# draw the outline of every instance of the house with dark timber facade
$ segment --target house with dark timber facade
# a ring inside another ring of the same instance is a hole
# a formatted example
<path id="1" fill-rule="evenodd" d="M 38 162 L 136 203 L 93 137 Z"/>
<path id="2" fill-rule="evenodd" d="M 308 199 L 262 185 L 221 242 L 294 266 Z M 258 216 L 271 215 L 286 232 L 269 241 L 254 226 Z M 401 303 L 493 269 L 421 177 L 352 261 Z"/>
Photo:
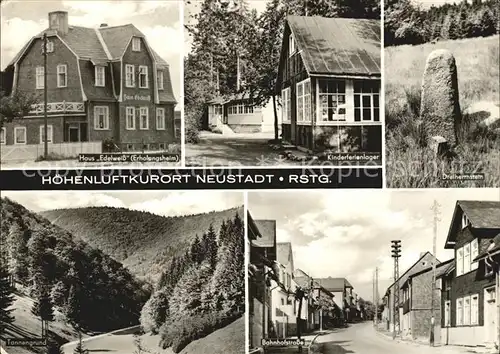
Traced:
<path id="1" fill-rule="evenodd" d="M 276 221 L 272 220 L 254 220 L 249 212 L 247 212 L 247 224 L 249 259 L 250 261 L 249 268 L 249 346 L 250 352 L 258 351 L 262 346 L 262 339 L 269 339 L 273 325 L 272 320 L 272 282 L 277 279 L 276 263 L 277 257 L 276 230 Z"/>
<path id="2" fill-rule="evenodd" d="M 278 70 L 277 93 L 281 95 L 282 109 L 282 139 L 302 149 L 311 152 L 331 152 L 336 153 L 359 152 L 381 152 L 382 144 L 382 118 L 380 112 L 381 67 L 380 22 L 376 20 L 295 16 L 288 16 L 286 21 Z"/>
<path id="3" fill-rule="evenodd" d="M 441 340 L 442 344 L 498 347 L 500 329 L 499 324 L 500 310 L 497 305 L 499 301 L 498 290 L 498 257 L 495 253 L 496 246 L 500 251 L 500 202 L 490 201 L 468 201 L 459 200 L 456 204 L 444 248 L 454 250 L 455 256 L 454 268 L 441 277 L 442 307 Z"/>
<path id="4" fill-rule="evenodd" d="M 176 101 L 173 94 L 168 63 L 152 49 L 143 33 L 131 24 L 113 27 L 103 24 L 98 28 L 88 28 L 69 25 L 67 11 L 49 12 L 49 28 L 33 37 L 12 60 L 5 70 L 7 92 L 13 94 L 19 91 L 30 94 L 37 94 L 42 101 L 27 115 L 3 126 L 2 143 L 9 145 L 38 144 L 43 143 L 44 115 L 43 93 L 44 89 L 43 35 L 47 34 L 47 39 L 48 143 L 111 141 L 122 151 L 137 150 L 163 150 L 176 140 L 174 112 Z"/>

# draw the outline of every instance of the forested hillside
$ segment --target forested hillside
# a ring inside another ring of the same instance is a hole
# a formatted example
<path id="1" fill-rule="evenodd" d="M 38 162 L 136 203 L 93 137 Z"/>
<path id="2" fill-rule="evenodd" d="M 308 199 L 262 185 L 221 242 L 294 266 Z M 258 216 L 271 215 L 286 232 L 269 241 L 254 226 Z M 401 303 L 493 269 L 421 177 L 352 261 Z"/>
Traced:
<path id="1" fill-rule="evenodd" d="M 458 39 L 490 36 L 498 33 L 500 24 L 498 0 L 474 0 L 470 2 L 464 0 L 456 3 L 447 3 L 440 6 L 433 6 L 429 8 L 424 8 L 411 0 L 391 0 L 386 2 L 384 28 L 385 46 L 408 44 L 421 44 L 427 42 L 439 40 Z"/>
<path id="2" fill-rule="evenodd" d="M 83 330 L 96 331 L 107 331 L 132 325 L 138 323 L 140 312 L 151 291 L 147 285 L 137 279 L 117 261 L 81 240 L 77 240 L 72 234 L 51 223 L 46 219 L 28 210 L 21 205 L 3 197 L 0 206 L 1 218 L 0 230 L 2 285 L 2 305 L 9 297 L 8 293 L 13 290 L 6 285 L 16 285 L 34 299 L 33 314 L 41 318 L 45 331 L 53 319 L 54 307 L 64 314 L 66 322 L 74 325 Z M 2 309 L 2 322 L 15 323 L 15 319 L 9 313 L 8 306 Z"/>
<path id="3" fill-rule="evenodd" d="M 243 208 L 193 215 L 170 217 L 165 217 L 150 213 L 122 208 L 102 207 L 89 207 L 74 209 L 62 209 L 42 212 L 41 214 L 55 224 L 72 233 L 75 237 L 104 252 L 116 260 L 121 262 L 135 275 L 147 278 L 148 281 L 156 282 L 164 267 L 173 257 L 182 255 L 197 235 L 199 236 L 213 224 L 215 233 L 219 233 L 220 221 L 234 216 L 238 210 L 241 215 Z"/>
<path id="4" fill-rule="evenodd" d="M 174 258 L 164 269 L 153 294 L 142 310 L 141 325 L 145 331 L 161 335 L 161 344 L 163 348 L 170 347 L 177 353 L 193 340 L 204 337 L 218 329 L 226 326 L 243 315 L 245 310 L 244 277 L 244 225 L 239 213 L 234 213 L 230 218 L 219 219 L 217 223 L 209 226 L 201 236 L 194 239 L 189 249 L 182 255 Z M 244 332 L 232 339 L 237 346 L 244 342 Z"/>

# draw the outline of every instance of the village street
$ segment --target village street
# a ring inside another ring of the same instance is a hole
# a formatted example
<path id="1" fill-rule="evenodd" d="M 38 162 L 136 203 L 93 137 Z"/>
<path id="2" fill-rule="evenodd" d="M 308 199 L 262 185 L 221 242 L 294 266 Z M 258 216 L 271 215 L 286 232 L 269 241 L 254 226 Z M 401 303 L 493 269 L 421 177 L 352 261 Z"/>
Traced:
<path id="1" fill-rule="evenodd" d="M 338 328 L 316 338 L 313 348 L 310 352 L 316 354 L 322 353 L 327 354 L 349 354 L 347 353 L 359 354 L 450 354 L 475 353 L 465 348 L 447 346 L 435 347 L 431 347 L 427 345 L 404 342 L 398 340 L 394 341 L 388 336 L 376 332 L 371 321 L 351 325 L 347 328 Z M 267 353 L 298 353 L 297 348 L 287 350 L 281 349 L 265 351 Z M 306 336 L 306 342 L 310 341 L 315 336 Z M 308 353 L 304 348 L 302 353 Z"/>

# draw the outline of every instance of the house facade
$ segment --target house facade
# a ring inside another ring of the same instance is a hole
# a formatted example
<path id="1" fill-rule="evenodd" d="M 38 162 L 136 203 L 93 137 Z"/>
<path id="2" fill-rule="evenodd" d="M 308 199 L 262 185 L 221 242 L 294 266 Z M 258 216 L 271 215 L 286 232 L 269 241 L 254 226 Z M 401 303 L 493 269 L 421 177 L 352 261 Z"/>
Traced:
<path id="1" fill-rule="evenodd" d="M 498 271 L 496 263 L 492 262 L 488 256 L 480 257 L 487 254 L 490 246 L 495 243 L 495 238 L 500 232 L 500 202 L 480 201 L 457 201 L 446 241 L 445 248 L 455 251 L 455 264 L 453 270 L 442 277 L 442 332 L 441 336 L 443 344 L 498 347 L 499 336 L 498 283 Z"/>
<path id="2" fill-rule="evenodd" d="M 219 96 L 208 102 L 207 107 L 207 122 L 206 129 L 220 129 L 223 133 L 228 130 L 233 133 L 245 133 L 270 132 L 274 132 L 274 113 L 271 101 L 263 105 L 256 105 L 252 100 L 248 94 L 235 94 L 228 97 Z M 278 120 L 281 121 L 281 116 L 278 109 Z"/>
<path id="3" fill-rule="evenodd" d="M 429 252 L 423 252 L 415 263 L 400 276 L 398 280 L 399 288 L 396 287 L 396 282 L 390 285 L 386 291 L 383 299 L 384 307 L 382 314 L 382 321 L 385 325 L 385 330 L 400 332 L 403 327 L 403 323 L 409 323 L 410 319 L 409 313 L 404 314 L 403 305 L 405 301 L 405 296 L 408 297 L 408 295 L 404 295 L 402 287 L 410 276 L 419 272 L 432 266 L 435 261 L 437 266 L 440 262 Z M 399 311 L 399 327 L 394 325 L 394 311 Z M 395 305 L 395 295 L 396 291 L 399 291 L 399 303 Z"/>
<path id="4" fill-rule="evenodd" d="M 402 302 L 403 316 L 401 323 L 401 336 L 410 339 L 428 343 L 430 339 L 431 325 L 432 318 L 434 315 L 434 343 L 440 343 L 441 325 L 441 282 L 437 281 L 435 286 L 433 286 L 433 278 L 438 279 L 452 268 L 455 260 L 452 259 L 436 265 L 435 275 L 431 266 L 409 276 L 401 286 L 403 294 Z"/>
<path id="5" fill-rule="evenodd" d="M 346 278 L 335 278 L 329 277 L 325 278 L 315 279 L 320 285 L 333 294 L 333 300 L 338 310 L 335 316 L 337 325 L 341 325 L 344 321 L 351 322 L 358 316 L 357 311 L 357 306 L 356 295 L 353 290 L 353 287 Z"/>
<path id="6" fill-rule="evenodd" d="M 35 95 L 41 99 L 28 115 L 5 125 L 2 130 L 2 144 L 11 145 L 41 144 L 44 140 L 44 106 L 43 102 L 45 70 L 47 70 L 47 112 L 48 120 L 47 139 L 49 144 L 110 141 L 123 151 L 134 150 L 163 150 L 175 141 L 174 109 L 176 102 L 173 93 L 168 63 L 151 48 L 144 34 L 131 24 L 113 27 L 103 24 L 98 28 L 88 28 L 70 25 L 68 21 L 68 13 L 64 11 L 49 12 L 49 28 L 32 38 L 14 58 L 5 70 L 7 93 L 12 94 L 19 92 Z M 45 69 L 43 36 L 47 34 L 47 65 Z"/>
<path id="7" fill-rule="evenodd" d="M 381 65 L 380 22 L 376 20 L 290 16 L 286 20 L 281 52 L 276 92 L 281 95 L 282 109 L 282 139 L 301 149 L 314 152 L 329 151 L 334 153 L 361 152 L 373 152 L 380 153 L 382 148 L 382 118 L 380 112 Z"/>
<path id="8" fill-rule="evenodd" d="M 249 247 L 248 248 L 250 253 L 249 258 L 250 262 L 249 269 L 249 348 L 251 351 L 262 347 L 262 339 L 270 338 L 272 327 L 272 293 L 273 281 L 276 273 L 275 268 L 277 258 L 276 237 L 276 222 L 272 220 L 254 220 L 249 212 L 247 214 L 247 227 Z"/>
<path id="9" fill-rule="evenodd" d="M 298 305 L 294 295 L 297 285 L 293 278 L 294 269 L 293 262 L 292 246 L 290 242 L 277 244 L 278 280 L 272 291 L 272 321 L 274 326 L 274 330 L 277 338 L 284 338 L 295 335 L 297 328 L 297 313 Z M 307 312 L 307 307 L 302 311 Z"/>

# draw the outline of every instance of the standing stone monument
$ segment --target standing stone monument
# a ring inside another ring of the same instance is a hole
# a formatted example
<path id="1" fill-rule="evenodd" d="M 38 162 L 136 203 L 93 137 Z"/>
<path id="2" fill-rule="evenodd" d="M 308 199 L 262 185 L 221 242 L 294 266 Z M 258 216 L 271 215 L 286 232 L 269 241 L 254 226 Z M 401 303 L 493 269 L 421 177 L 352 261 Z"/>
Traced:
<path id="1" fill-rule="evenodd" d="M 447 50 L 436 50 L 431 53 L 427 59 L 423 78 L 420 115 L 423 122 L 426 135 L 431 140 L 445 141 L 451 146 L 458 144 L 460 126 L 462 121 L 459 100 L 458 84 L 456 63 L 453 54 Z"/>

